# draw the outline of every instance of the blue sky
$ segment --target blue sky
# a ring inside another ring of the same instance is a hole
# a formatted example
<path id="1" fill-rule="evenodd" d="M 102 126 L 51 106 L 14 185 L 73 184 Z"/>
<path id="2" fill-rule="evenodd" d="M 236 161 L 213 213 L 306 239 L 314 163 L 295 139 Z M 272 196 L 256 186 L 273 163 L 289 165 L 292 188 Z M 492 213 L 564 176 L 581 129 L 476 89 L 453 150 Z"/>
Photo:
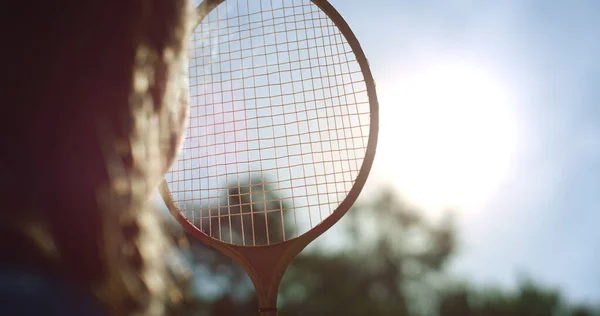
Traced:
<path id="1" fill-rule="evenodd" d="M 525 272 L 545 283 L 561 287 L 571 299 L 600 301 L 600 206 L 600 88 L 600 38 L 594 30 L 600 30 L 600 1 L 474 1 L 330 0 L 353 29 L 368 57 L 378 86 L 381 112 L 381 140 L 375 165 L 368 186 L 373 189 L 384 183 L 396 185 L 401 192 L 411 192 L 411 182 L 402 180 L 412 166 L 398 166 L 410 162 L 411 138 L 396 134 L 409 131 L 396 128 L 411 117 L 411 108 L 420 106 L 419 97 L 405 99 L 403 85 L 420 79 L 424 68 L 434 72 L 423 81 L 436 81 L 436 67 L 449 67 L 453 72 L 440 73 L 461 80 L 461 69 L 475 69 L 489 79 L 490 85 L 503 88 L 477 100 L 483 118 L 490 104 L 494 104 L 498 119 L 486 118 L 483 135 L 499 135 L 493 143 L 505 139 L 507 144 L 495 146 L 476 145 L 504 158 L 493 161 L 492 156 L 476 156 L 490 161 L 482 164 L 479 174 L 466 177 L 462 199 L 448 204 L 457 207 L 462 242 L 454 268 L 457 274 L 483 284 L 512 284 L 518 273 Z M 427 191 L 421 188 L 414 203 L 421 203 L 433 217 L 446 205 L 443 197 L 434 204 L 427 203 Z M 451 190 L 452 181 L 431 175 L 428 179 L 433 187 L 438 180 Z M 486 190 L 468 195 L 469 189 L 477 189 L 485 181 Z M 435 96 L 443 82 L 425 90 Z M 464 122 L 459 120 L 453 125 L 442 121 L 443 127 L 462 126 Z M 430 193 L 432 198 L 444 189 L 443 185 Z M 440 110 L 442 105 L 429 105 L 431 111 Z M 442 149 L 430 148 L 432 153 L 445 153 Z M 414 167 L 418 171 L 427 170 L 427 165 Z M 488 176 L 487 170 L 501 170 Z M 479 155 L 475 149 L 467 154 Z M 501 136 L 511 132 L 511 138 Z M 478 81 L 469 79 L 468 85 Z"/>

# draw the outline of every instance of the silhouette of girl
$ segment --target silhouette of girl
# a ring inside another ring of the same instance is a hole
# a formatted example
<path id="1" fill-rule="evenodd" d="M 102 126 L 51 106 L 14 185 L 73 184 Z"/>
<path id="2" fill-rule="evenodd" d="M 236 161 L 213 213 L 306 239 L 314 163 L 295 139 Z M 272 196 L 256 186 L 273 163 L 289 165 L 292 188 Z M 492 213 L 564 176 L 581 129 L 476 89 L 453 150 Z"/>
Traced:
<path id="1" fill-rule="evenodd" d="M 186 42 L 191 30 L 192 4 L 186 0 L 130 0 L 67 1 L 15 1 L 1 11 L 6 16 L 2 18 L 2 74 L 8 83 L 3 85 L 1 129 L 2 149 L 1 173 L 2 215 L 0 222 L 0 315 L 163 315 L 183 298 L 179 285 L 184 276 L 177 265 L 167 265 L 170 254 L 177 246 L 164 231 L 146 202 L 174 159 L 181 142 L 187 115 Z"/>

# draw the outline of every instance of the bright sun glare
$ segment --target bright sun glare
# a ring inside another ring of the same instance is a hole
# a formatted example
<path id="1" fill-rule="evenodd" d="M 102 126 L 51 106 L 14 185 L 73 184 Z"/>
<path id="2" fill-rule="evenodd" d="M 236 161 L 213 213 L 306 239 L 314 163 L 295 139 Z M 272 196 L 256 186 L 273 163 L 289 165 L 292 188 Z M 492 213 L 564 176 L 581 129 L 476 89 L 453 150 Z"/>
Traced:
<path id="1" fill-rule="evenodd" d="M 445 62 L 431 64 L 405 76 L 379 84 L 381 111 L 381 144 L 377 159 L 381 163 L 380 172 L 400 188 L 403 194 L 415 203 L 432 210 L 447 207 L 455 207 L 465 211 L 485 203 L 498 188 L 507 172 L 516 146 L 517 134 L 511 92 L 503 82 L 477 65 L 458 62 Z"/>

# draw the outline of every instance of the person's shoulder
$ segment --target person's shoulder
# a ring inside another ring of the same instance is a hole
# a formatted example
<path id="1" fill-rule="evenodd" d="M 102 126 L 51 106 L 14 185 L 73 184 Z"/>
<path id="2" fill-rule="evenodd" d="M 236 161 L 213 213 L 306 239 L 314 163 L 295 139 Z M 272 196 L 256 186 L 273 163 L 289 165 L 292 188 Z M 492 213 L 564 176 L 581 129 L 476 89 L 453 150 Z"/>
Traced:
<path id="1" fill-rule="evenodd" d="M 0 314 L 8 316 L 15 315 L 59 315 L 63 316 L 78 315 L 100 316 L 104 315 L 100 308 L 96 305 L 92 298 L 85 294 L 78 291 L 74 287 L 59 279 L 24 271 L 12 269 L 0 269 Z"/>

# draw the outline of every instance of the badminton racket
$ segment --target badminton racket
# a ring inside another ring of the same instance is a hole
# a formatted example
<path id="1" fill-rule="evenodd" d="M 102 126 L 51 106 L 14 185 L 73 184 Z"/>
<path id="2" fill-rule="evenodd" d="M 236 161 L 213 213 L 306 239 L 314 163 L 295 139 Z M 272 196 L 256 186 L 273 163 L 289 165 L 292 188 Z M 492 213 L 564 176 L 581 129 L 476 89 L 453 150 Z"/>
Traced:
<path id="1" fill-rule="evenodd" d="M 206 0 L 197 7 L 198 20 L 190 40 L 190 63 L 189 67 L 190 115 L 183 147 L 160 187 L 160 192 L 170 212 L 184 228 L 205 244 L 230 257 L 244 268 L 255 286 L 261 315 L 277 315 L 278 288 L 285 271 L 294 257 L 312 241 L 336 223 L 354 203 L 365 183 L 374 159 L 378 130 L 378 105 L 374 82 L 368 63 L 356 37 L 339 13 L 325 0 Z"/>

